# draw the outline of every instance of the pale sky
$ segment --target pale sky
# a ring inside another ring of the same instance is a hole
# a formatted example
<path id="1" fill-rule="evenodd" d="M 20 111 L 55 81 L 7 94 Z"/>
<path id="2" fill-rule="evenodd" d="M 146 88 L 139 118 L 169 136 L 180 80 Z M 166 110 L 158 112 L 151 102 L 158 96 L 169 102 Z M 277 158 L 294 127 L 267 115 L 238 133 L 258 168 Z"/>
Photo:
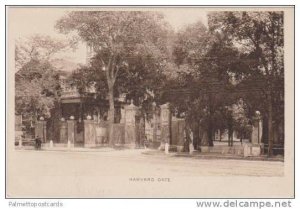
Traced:
<path id="1" fill-rule="evenodd" d="M 19 38 L 27 37 L 35 34 L 39 34 L 48 35 L 58 38 L 66 39 L 66 35 L 57 32 L 54 27 L 56 21 L 64 15 L 66 11 L 70 11 L 70 8 L 9 8 L 8 13 L 8 19 L 9 37 L 14 39 Z M 152 10 L 157 11 L 162 11 L 164 14 L 167 21 L 172 25 L 175 30 L 177 30 L 187 24 L 191 24 L 200 20 L 206 25 L 207 24 L 206 11 L 202 8 L 152 8 Z M 79 44 L 77 51 L 71 51 L 58 55 L 62 58 L 76 63 L 80 63 L 84 64 L 86 60 L 86 49 L 84 44 Z M 142 8 L 136 8 L 133 10 L 142 10 Z M 88 8 L 91 10 L 96 8 Z M 149 8 L 145 9 L 149 11 Z M 75 8 L 78 10 L 80 8 Z"/>

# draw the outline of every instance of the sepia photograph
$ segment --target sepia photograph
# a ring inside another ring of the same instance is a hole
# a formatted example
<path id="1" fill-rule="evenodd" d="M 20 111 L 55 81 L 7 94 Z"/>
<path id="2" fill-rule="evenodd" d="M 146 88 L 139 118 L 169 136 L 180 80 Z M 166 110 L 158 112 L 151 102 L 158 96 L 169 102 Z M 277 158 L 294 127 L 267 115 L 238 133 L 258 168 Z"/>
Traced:
<path id="1" fill-rule="evenodd" d="M 6 198 L 13 198 L 294 198 L 294 172 L 294 7 L 209 7 L 193 6 L 187 7 L 89 6 L 6 6 L 7 113 L 6 162 Z"/>

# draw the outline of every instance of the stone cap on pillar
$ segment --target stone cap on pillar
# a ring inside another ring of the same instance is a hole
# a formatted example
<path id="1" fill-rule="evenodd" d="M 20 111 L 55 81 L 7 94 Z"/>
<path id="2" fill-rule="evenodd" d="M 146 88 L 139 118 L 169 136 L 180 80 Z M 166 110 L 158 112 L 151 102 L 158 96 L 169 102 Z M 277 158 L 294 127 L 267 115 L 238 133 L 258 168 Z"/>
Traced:
<path id="1" fill-rule="evenodd" d="M 39 119 L 38 121 L 37 119 L 37 123 L 46 125 L 47 122 L 44 117 L 41 116 Z"/>
<path id="2" fill-rule="evenodd" d="M 131 100 L 131 104 L 130 105 L 126 105 L 125 108 L 125 110 L 136 110 L 139 108 L 133 104 L 133 100 Z"/>
<path id="3" fill-rule="evenodd" d="M 153 103 L 152 101 L 152 106 L 155 107 L 157 106 L 155 100 Z"/>
<path id="4" fill-rule="evenodd" d="M 258 111 L 255 111 L 255 114 L 252 119 L 255 121 L 258 121 L 262 119 L 261 116 L 261 115 L 260 111 L 256 110 Z"/>
<path id="5" fill-rule="evenodd" d="M 170 104 L 168 103 L 164 103 L 166 104 L 160 105 L 161 110 L 162 109 L 169 109 L 170 108 Z"/>

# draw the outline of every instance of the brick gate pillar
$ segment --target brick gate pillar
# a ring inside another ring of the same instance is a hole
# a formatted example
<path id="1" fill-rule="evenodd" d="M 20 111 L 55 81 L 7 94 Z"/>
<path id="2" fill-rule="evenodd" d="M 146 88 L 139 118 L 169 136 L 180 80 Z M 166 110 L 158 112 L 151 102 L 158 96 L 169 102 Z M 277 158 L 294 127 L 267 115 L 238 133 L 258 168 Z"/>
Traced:
<path id="1" fill-rule="evenodd" d="M 152 132 L 153 136 L 153 141 L 155 142 L 159 139 L 157 139 L 158 123 L 158 119 L 157 114 L 158 116 L 156 104 L 154 101 L 152 105 L 153 115 L 153 134 Z"/>
<path id="2" fill-rule="evenodd" d="M 167 103 L 165 104 L 160 106 L 161 110 L 161 144 L 160 149 L 166 148 L 165 149 L 166 152 L 170 151 L 168 149 L 170 144 L 171 136 L 170 130 L 171 126 L 171 115 L 169 103 Z"/>
<path id="3" fill-rule="evenodd" d="M 87 116 L 87 118 L 88 119 L 84 120 L 84 147 L 95 147 L 96 145 L 96 125 L 97 125 L 96 121 L 92 120 L 91 121 L 91 116 Z"/>
<path id="4" fill-rule="evenodd" d="M 261 112 L 257 111 L 255 112 L 255 116 L 252 121 L 253 121 L 252 125 L 251 142 L 251 154 L 254 156 L 258 156 L 261 154 L 262 138 L 262 123 L 260 113 Z"/>
<path id="5" fill-rule="evenodd" d="M 76 125 L 76 121 L 74 120 L 68 120 L 67 123 L 67 142 L 69 147 L 74 147 L 75 137 Z"/>
<path id="6" fill-rule="evenodd" d="M 68 131 L 67 128 L 67 123 L 64 118 L 61 118 L 60 123 L 60 137 L 59 141 L 60 143 L 64 143 L 67 144 Z"/>
<path id="7" fill-rule="evenodd" d="M 136 144 L 137 139 L 136 122 L 136 117 L 138 109 L 138 107 L 133 104 L 133 100 L 130 105 L 125 106 L 125 144 L 132 146 L 135 146 Z"/>
<path id="8" fill-rule="evenodd" d="M 47 139 L 46 135 L 47 129 L 46 123 L 47 123 L 44 119 L 43 117 L 39 117 L 41 118 L 36 122 L 35 133 L 35 137 L 40 137 L 43 143 L 46 143 Z"/>

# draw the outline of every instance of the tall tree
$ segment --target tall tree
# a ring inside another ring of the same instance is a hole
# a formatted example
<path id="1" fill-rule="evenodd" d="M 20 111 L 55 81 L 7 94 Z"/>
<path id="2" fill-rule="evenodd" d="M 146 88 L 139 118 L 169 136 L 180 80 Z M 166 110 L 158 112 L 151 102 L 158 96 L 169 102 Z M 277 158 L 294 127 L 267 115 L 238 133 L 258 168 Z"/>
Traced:
<path id="1" fill-rule="evenodd" d="M 54 107 L 54 102 L 59 100 L 59 90 L 60 92 L 58 73 L 50 63 L 36 60 L 31 60 L 22 67 L 15 75 L 16 90 L 15 94 L 16 102 L 16 109 L 15 107 L 16 114 L 20 114 L 24 116 L 28 116 L 33 117 L 35 121 L 38 116 L 50 117 L 50 109 Z"/>
<path id="2" fill-rule="evenodd" d="M 231 95 L 226 93 L 226 90 L 232 89 L 233 87 L 228 69 L 233 67 L 236 61 L 237 53 L 233 46 L 224 41 L 224 37 L 217 33 L 212 33 L 200 22 L 188 26 L 177 34 L 177 39 L 175 40 L 174 53 L 174 59 L 177 66 L 178 79 L 175 83 L 179 89 L 185 88 L 185 92 L 178 92 L 177 95 L 184 94 L 188 94 L 184 100 L 186 115 L 192 123 L 196 123 L 195 131 L 199 130 L 199 125 L 207 133 L 208 141 L 201 143 L 213 146 L 214 133 L 216 129 L 224 127 L 224 124 L 219 122 L 224 120 L 225 118 L 223 113 L 225 109 L 223 107 L 227 105 L 231 105 L 234 101 Z M 181 104 L 176 96 L 176 105 Z M 193 134 L 197 138 L 198 134 Z"/>
<path id="3" fill-rule="evenodd" d="M 16 71 L 15 75 L 16 91 L 16 113 L 21 114 L 29 114 L 49 116 L 50 110 L 53 107 L 54 101 L 58 99 L 59 95 L 59 86 L 58 73 L 52 64 L 51 61 L 57 53 L 69 48 L 70 44 L 64 41 L 51 38 L 47 36 L 37 34 L 26 38 L 17 40 L 15 48 L 15 64 Z"/>
<path id="4" fill-rule="evenodd" d="M 68 41 L 59 39 L 55 39 L 49 36 L 37 34 L 33 35 L 26 38 L 21 38 L 16 40 L 15 51 L 15 65 L 16 71 L 17 71 L 23 67 L 24 65 L 32 60 L 41 60 L 50 62 L 58 53 L 71 48 L 74 47 L 75 41 L 73 40 Z"/>
<path id="5" fill-rule="evenodd" d="M 76 31 L 81 38 L 92 48 L 98 59 L 99 66 L 105 73 L 108 90 L 109 100 L 109 122 L 110 126 L 109 131 L 109 143 L 113 144 L 111 124 L 114 123 L 114 117 L 115 111 L 114 107 L 115 87 L 120 75 L 123 71 L 139 70 L 132 67 L 132 60 L 140 58 L 139 53 L 146 54 L 153 58 L 158 58 L 162 59 L 164 57 L 161 51 L 166 50 L 165 45 L 165 38 L 168 34 L 167 30 L 167 26 L 163 20 L 163 16 L 160 14 L 152 12 L 126 11 L 75 11 L 69 13 L 57 22 L 56 27 L 62 32 L 69 33 L 67 32 Z M 140 78 L 133 77 L 131 83 Z"/>
<path id="6" fill-rule="evenodd" d="M 264 112 L 267 112 L 268 124 L 268 154 L 273 156 L 273 122 L 276 114 L 282 116 L 276 120 L 282 120 L 283 114 L 283 105 L 281 105 L 284 91 L 284 76 L 283 53 L 284 42 L 283 25 L 283 12 L 220 12 L 209 14 L 209 21 L 210 29 L 214 31 L 220 31 L 226 36 L 227 40 L 235 44 L 244 55 L 244 69 L 240 69 L 234 72 L 241 83 L 247 84 L 249 85 L 244 85 L 251 91 L 261 91 L 265 99 L 262 100 L 265 105 Z M 274 110 L 278 112 L 274 115 Z"/>
<path id="7" fill-rule="evenodd" d="M 53 39 L 48 36 L 45 36 L 36 34 L 36 35 L 30 37 L 17 40 L 15 48 L 15 64 L 16 62 L 15 71 L 15 113 L 24 116 L 24 118 L 28 119 L 28 125 L 33 125 L 39 116 L 50 117 L 51 113 L 51 109 L 58 105 L 60 93 L 60 88 L 58 70 L 53 66 L 52 62 L 56 55 L 61 51 L 69 48 L 70 44 L 61 40 Z"/>

